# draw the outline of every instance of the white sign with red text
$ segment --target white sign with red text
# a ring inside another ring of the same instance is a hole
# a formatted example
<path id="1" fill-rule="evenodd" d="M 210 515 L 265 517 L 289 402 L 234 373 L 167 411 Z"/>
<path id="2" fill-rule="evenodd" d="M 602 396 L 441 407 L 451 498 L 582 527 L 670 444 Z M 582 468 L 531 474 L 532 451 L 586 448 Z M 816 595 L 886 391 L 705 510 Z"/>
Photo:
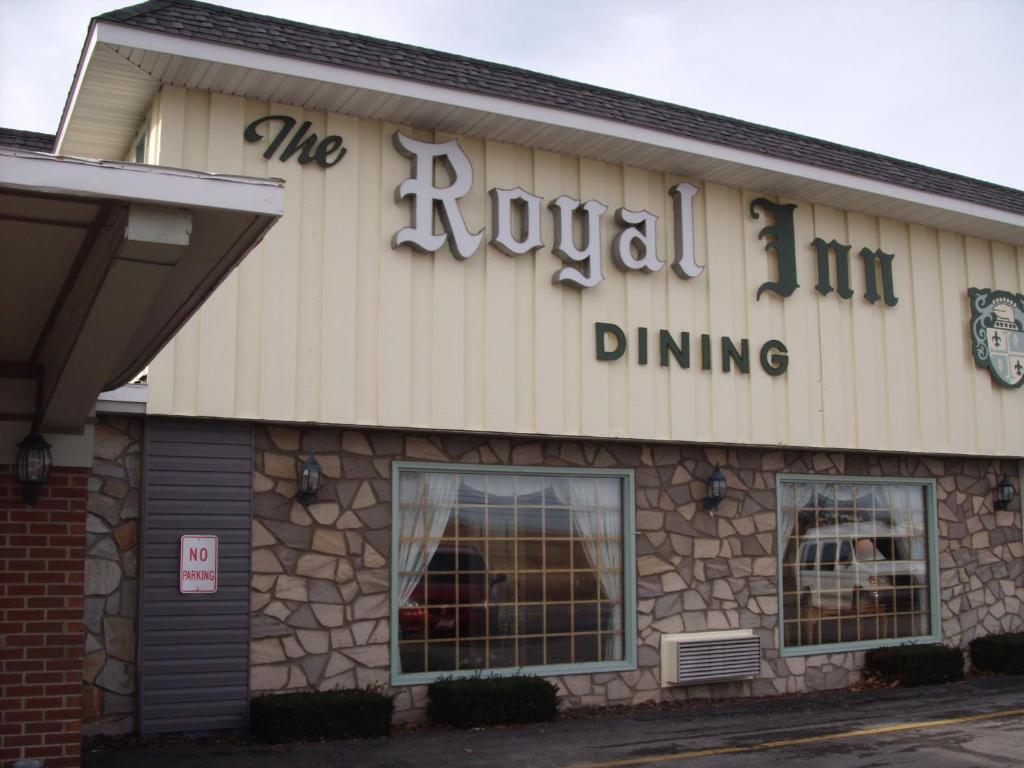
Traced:
<path id="1" fill-rule="evenodd" d="M 213 535 L 182 535 L 180 543 L 179 589 L 182 594 L 213 593 L 217 592 L 218 572 L 218 537 Z"/>

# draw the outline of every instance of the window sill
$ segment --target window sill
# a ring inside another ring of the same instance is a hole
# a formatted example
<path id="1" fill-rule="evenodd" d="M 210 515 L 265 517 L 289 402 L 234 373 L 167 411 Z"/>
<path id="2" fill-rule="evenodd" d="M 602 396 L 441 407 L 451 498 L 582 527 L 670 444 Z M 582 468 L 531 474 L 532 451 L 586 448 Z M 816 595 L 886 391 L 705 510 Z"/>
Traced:
<path id="1" fill-rule="evenodd" d="M 402 673 L 392 668 L 391 675 L 391 685 L 398 686 L 429 684 L 440 679 L 464 679 L 478 676 L 485 677 L 504 677 L 522 674 L 544 677 L 585 674 L 596 674 L 637 670 L 635 661 L 625 660 L 624 661 L 571 664 L 530 666 L 507 668 L 410 673 Z"/>
<path id="2" fill-rule="evenodd" d="M 789 647 L 782 647 L 779 652 L 781 657 L 791 657 L 865 651 L 874 649 L 899 645 L 924 644 L 941 643 L 941 638 L 937 633 L 932 635 L 911 637 L 887 638 L 851 642 Z"/>

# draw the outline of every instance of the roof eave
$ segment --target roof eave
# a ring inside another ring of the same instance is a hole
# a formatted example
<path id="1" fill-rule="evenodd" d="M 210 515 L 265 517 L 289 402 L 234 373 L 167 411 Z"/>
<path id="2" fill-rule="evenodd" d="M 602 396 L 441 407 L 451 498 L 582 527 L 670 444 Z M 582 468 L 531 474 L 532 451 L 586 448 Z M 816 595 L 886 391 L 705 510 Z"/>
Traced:
<path id="1" fill-rule="evenodd" d="M 87 63 L 92 57 L 97 41 L 97 28 L 98 24 L 96 19 L 91 19 L 89 29 L 76 68 L 72 83 L 67 96 L 55 137 L 53 148 L 53 154 L 61 154 L 60 148 L 67 130 L 69 118 L 73 111 L 81 88 Z"/>
<path id="2" fill-rule="evenodd" d="M 31 385 L 20 389 L 24 410 L 11 413 L 33 415 L 43 430 L 77 430 L 83 426 L 99 392 L 127 382 L 155 356 L 242 258 L 258 243 L 284 212 L 284 188 L 281 180 L 211 174 L 126 163 L 91 161 L 37 152 L 0 148 L 0 189 L 25 212 L 42 211 L 15 224 L 22 227 L 20 258 L 16 267 L 34 286 L 51 285 L 47 299 L 33 292 L 5 307 L 5 321 L 36 342 L 34 347 L 7 347 L 8 361 L 18 367 L 16 378 Z M 77 204 L 77 225 L 89 230 L 76 241 L 54 236 L 49 230 L 64 231 L 69 222 L 49 217 L 50 205 L 67 206 Z M 33 227 L 30 242 L 23 228 Z"/>
<path id="3" fill-rule="evenodd" d="M 91 74 L 89 63 L 99 51 L 116 51 L 136 74 L 140 69 L 126 57 L 150 52 L 176 64 L 148 73 L 151 80 L 139 86 L 137 124 L 154 91 L 163 83 L 192 87 L 185 74 L 188 62 L 205 61 L 223 65 L 223 91 L 266 101 L 267 93 L 258 93 L 258 83 L 244 92 L 229 87 L 230 72 L 241 70 L 285 77 L 285 83 L 274 87 L 280 101 L 328 112 L 331 100 L 361 103 L 344 111 L 359 116 L 521 144 L 552 151 L 586 155 L 595 158 L 827 205 L 1024 246 L 1024 215 L 981 204 L 854 174 L 595 116 L 391 76 L 230 45 L 219 44 L 100 20 L 94 22 L 57 139 L 57 151 L 64 151 L 84 86 Z M 218 91 L 218 81 L 205 73 L 204 87 Z M 133 136 L 124 127 L 118 151 L 122 151 Z M 373 97 L 359 100 L 353 93 Z"/>

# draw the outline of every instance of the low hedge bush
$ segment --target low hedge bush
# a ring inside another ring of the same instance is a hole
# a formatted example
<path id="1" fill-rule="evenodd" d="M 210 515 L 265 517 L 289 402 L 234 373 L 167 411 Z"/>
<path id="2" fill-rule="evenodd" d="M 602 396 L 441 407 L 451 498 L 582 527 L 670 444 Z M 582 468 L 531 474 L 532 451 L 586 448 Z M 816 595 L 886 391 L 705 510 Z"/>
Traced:
<path id="1" fill-rule="evenodd" d="M 1009 674 L 1024 674 L 1024 632 L 995 634 L 977 638 L 970 642 L 970 653 L 972 665 L 976 670 Z"/>
<path id="2" fill-rule="evenodd" d="M 363 688 L 264 695 L 253 699 L 250 706 L 250 726 L 252 735 L 262 740 L 276 743 L 296 741 L 335 740 L 339 739 L 389 736 L 394 706 L 392 697 L 373 688 Z"/>
<path id="3" fill-rule="evenodd" d="M 557 686 L 536 676 L 517 675 L 506 677 L 476 677 L 464 679 L 441 679 L 428 686 L 428 717 L 434 722 L 464 728 L 493 725 L 548 721 L 556 717 L 559 699 Z"/>
<path id="4" fill-rule="evenodd" d="M 914 686 L 938 684 L 958 681 L 964 679 L 964 658 L 962 649 L 935 644 L 933 645 L 905 645 L 872 650 L 865 654 L 865 671 L 874 675 L 888 682 L 897 682 L 901 685 L 910 687 Z"/>

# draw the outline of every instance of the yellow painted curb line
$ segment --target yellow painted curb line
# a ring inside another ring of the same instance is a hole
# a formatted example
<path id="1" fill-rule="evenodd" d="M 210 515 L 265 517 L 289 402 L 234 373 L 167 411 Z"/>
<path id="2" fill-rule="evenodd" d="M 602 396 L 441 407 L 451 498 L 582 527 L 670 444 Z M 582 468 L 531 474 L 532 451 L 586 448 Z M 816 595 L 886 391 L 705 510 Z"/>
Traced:
<path id="1" fill-rule="evenodd" d="M 982 714 L 861 729 L 838 733 L 779 740 L 746 746 L 733 746 L 624 759 L 602 762 L 573 764 L 568 768 L 619 768 L 684 759 L 751 752 L 872 735 L 883 734 L 992 719 L 1024 715 L 1024 708 L 1019 708 Z"/>

